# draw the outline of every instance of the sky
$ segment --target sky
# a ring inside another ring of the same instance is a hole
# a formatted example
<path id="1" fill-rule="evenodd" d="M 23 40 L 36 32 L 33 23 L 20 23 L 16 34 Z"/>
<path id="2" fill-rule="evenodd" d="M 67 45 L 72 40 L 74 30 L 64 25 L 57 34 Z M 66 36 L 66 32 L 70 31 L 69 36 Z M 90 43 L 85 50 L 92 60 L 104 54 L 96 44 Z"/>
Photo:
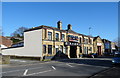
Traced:
<path id="1" fill-rule="evenodd" d="M 89 27 L 91 27 L 90 32 L 91 35 L 94 36 L 94 37 L 99 35 L 102 38 L 107 39 L 112 41 L 118 37 L 118 3 L 116 2 L 3 2 L 2 5 L 2 25 L 3 35 L 6 36 L 10 36 L 10 34 L 14 32 L 17 29 L 22 26 L 29 28 L 36 27 L 42 25 L 57 27 L 57 21 L 62 21 L 62 29 L 67 29 L 67 25 L 70 24 L 72 25 L 72 29 L 76 32 L 87 35 L 89 35 Z"/>

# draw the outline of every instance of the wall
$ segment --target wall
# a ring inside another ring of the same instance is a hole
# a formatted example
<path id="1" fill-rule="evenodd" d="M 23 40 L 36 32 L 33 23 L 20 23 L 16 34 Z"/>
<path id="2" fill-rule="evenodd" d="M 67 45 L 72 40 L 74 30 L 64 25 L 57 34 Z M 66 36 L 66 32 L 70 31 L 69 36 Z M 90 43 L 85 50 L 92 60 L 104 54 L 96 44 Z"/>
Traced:
<path id="1" fill-rule="evenodd" d="M 0 63 L 1 64 L 10 64 L 10 56 L 6 55 L 8 56 L 2 55 L 4 56 L 0 55 L 0 60 L 1 58 Z"/>
<path id="2" fill-rule="evenodd" d="M 42 29 L 38 29 L 40 30 L 29 31 L 24 33 L 24 47 L 11 48 L 2 50 L 2 54 L 5 55 L 21 56 L 34 57 L 42 57 Z"/>

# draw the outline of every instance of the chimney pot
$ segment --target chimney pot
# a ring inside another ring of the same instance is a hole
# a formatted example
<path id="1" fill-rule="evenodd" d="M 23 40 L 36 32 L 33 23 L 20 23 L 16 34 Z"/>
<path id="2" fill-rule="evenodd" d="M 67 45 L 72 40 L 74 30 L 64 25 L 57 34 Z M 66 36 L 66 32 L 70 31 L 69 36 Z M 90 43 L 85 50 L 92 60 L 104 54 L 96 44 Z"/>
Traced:
<path id="1" fill-rule="evenodd" d="M 58 28 L 61 30 L 62 28 L 62 23 L 63 22 L 59 21 L 57 23 Z"/>
<path id="2" fill-rule="evenodd" d="M 72 30 L 72 25 L 70 24 L 68 24 L 68 30 Z"/>

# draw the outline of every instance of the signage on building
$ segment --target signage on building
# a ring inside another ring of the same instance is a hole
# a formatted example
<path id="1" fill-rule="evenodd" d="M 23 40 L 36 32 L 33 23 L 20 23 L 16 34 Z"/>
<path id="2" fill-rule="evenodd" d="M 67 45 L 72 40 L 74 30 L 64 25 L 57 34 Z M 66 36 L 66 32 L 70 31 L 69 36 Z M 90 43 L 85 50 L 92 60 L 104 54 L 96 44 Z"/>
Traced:
<path id="1" fill-rule="evenodd" d="M 81 46 L 81 44 L 79 43 L 67 42 L 65 42 L 64 45 L 67 46 Z"/>
<path id="2" fill-rule="evenodd" d="M 101 46 L 103 44 L 101 43 L 97 43 L 97 46 Z"/>
<path id="3" fill-rule="evenodd" d="M 73 42 L 78 42 L 78 37 L 77 36 L 69 35 L 68 36 L 68 41 Z"/>

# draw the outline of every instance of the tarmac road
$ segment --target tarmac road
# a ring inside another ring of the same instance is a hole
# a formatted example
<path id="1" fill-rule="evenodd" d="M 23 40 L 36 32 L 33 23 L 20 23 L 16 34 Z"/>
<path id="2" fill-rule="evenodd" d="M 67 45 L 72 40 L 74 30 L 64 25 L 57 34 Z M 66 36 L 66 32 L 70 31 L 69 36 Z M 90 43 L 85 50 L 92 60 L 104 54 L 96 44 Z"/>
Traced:
<path id="1" fill-rule="evenodd" d="M 63 60 L 55 61 L 40 63 L 32 63 L 28 65 L 23 65 L 13 66 L 3 67 L 2 71 L 1 75 L 2 73 L 3 78 L 6 77 L 8 78 L 8 76 L 11 78 L 13 76 L 25 77 L 29 76 L 27 77 L 32 76 L 77 76 L 90 77 L 94 76 L 94 74 L 110 69 L 112 67 L 111 60 L 112 59 L 102 58 L 89 58 L 85 59 L 84 58 L 80 59 L 73 59 Z"/>

